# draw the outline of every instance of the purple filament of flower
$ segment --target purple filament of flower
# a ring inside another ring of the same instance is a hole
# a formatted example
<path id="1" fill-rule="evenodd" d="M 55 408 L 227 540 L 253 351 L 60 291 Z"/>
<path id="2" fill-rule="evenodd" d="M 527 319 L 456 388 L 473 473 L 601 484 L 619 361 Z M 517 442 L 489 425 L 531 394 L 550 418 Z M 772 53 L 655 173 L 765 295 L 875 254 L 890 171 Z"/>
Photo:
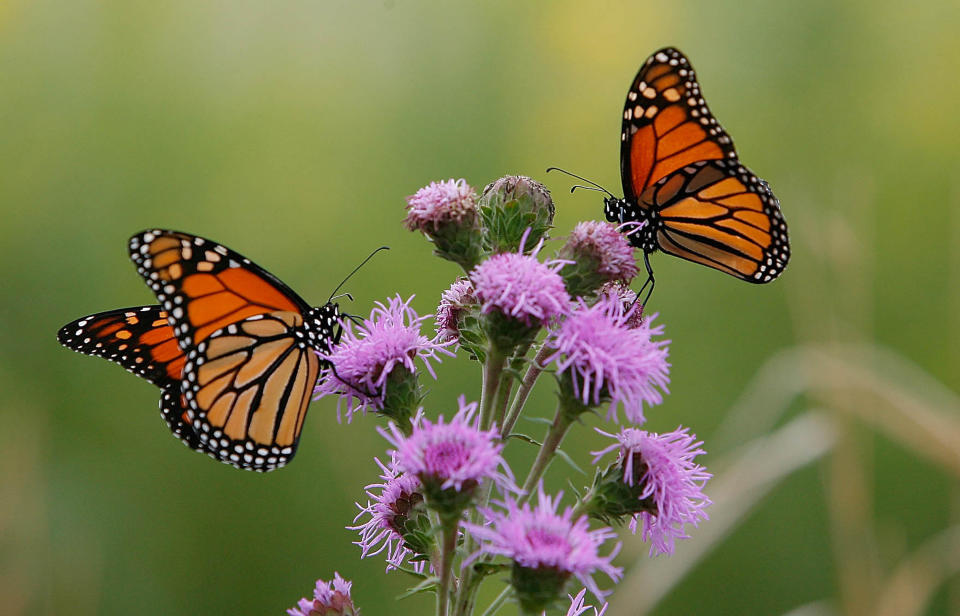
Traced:
<path id="1" fill-rule="evenodd" d="M 441 224 L 452 221 L 459 222 L 475 215 L 476 192 L 462 179 L 457 180 L 451 179 L 446 181 L 432 182 L 407 198 L 407 215 L 404 222 L 408 229 L 418 229 L 425 232 L 436 231 Z"/>
<path id="2" fill-rule="evenodd" d="M 402 471 L 419 477 L 421 481 L 439 482 L 441 489 L 454 488 L 459 491 L 464 485 L 490 479 L 503 490 L 516 491 L 513 475 L 501 454 L 503 447 L 496 428 L 483 431 L 479 427 L 479 418 L 476 414 L 477 403 L 466 404 L 462 395 L 459 400 L 459 410 L 448 424 L 441 415 L 435 423 L 430 421 L 420 414 L 413 420 L 413 432 L 406 437 L 395 424 L 391 423 L 388 430 L 378 429 L 396 449 L 391 452 L 396 455 L 397 467 Z"/>
<path id="3" fill-rule="evenodd" d="M 611 400 L 609 418 L 618 420 L 617 407 L 622 405 L 628 419 L 639 424 L 644 423 L 643 404 L 655 405 L 663 401 L 661 390 L 666 391 L 669 381 L 668 340 L 654 340 L 653 336 L 663 334 L 663 326 L 651 327 L 655 314 L 638 325 L 631 322 L 635 308 L 628 309 L 615 297 L 604 293 L 594 306 L 589 306 L 581 299 L 578 307 L 561 322 L 548 338 L 546 344 L 557 351 L 545 361 L 556 362 L 559 373 L 569 372 L 575 393 L 584 405 L 598 405 L 605 396 Z"/>
<path id="4" fill-rule="evenodd" d="M 603 607 L 598 611 L 596 607 L 585 605 L 584 606 L 587 589 L 583 588 L 576 596 L 568 596 L 571 602 L 571 604 L 566 616 L 580 616 L 592 609 L 595 616 L 603 616 L 607 609 L 608 604 L 604 603 Z"/>
<path id="5" fill-rule="evenodd" d="M 466 308 L 476 302 L 472 283 L 467 278 L 458 278 L 441 296 L 441 301 L 437 309 L 435 318 L 436 340 L 440 342 L 457 341 L 459 337 L 459 318 Z"/>
<path id="6" fill-rule="evenodd" d="M 380 476 L 383 482 L 367 485 L 365 490 L 369 500 L 366 506 L 356 503 L 361 512 L 354 518 L 355 523 L 368 516 L 367 522 L 346 528 L 360 532 L 360 541 L 354 542 L 362 548 L 361 559 L 386 551 L 387 571 L 401 567 L 412 553 L 404 544 L 404 539 L 400 525 L 401 518 L 405 520 L 412 507 L 423 498 L 420 493 L 421 483 L 416 476 L 398 472 L 395 457 L 389 465 L 384 465 L 379 459 L 375 459 L 382 472 Z M 411 563 L 413 569 L 419 573 L 423 572 L 425 562 Z"/>
<path id="7" fill-rule="evenodd" d="M 592 221 L 582 221 L 575 226 L 568 239 L 568 245 L 573 254 L 580 254 L 584 253 L 592 255 L 599 263 L 599 273 L 609 280 L 620 280 L 629 281 L 637 275 L 638 271 L 634 257 L 634 249 L 624 234 L 620 232 L 616 226 L 608 222 Z"/>
<path id="8" fill-rule="evenodd" d="M 642 485 L 640 500 L 651 499 L 655 505 L 656 513 L 645 511 L 634 515 L 629 527 L 635 534 L 640 526 L 643 540 L 651 542 L 650 554 L 673 552 L 675 539 L 687 538 L 685 525 L 697 526 L 700 521 L 709 519 L 704 509 L 712 503 L 703 492 L 703 486 L 712 475 L 693 459 L 705 453 L 695 435 L 689 434 L 689 428 L 678 428 L 670 433 L 658 434 L 626 427 L 617 434 L 600 433 L 616 439 L 617 443 L 595 453 L 595 464 L 603 454 L 619 448 L 619 460 L 623 467 L 624 481 L 630 485 Z"/>
<path id="9" fill-rule="evenodd" d="M 317 580 L 313 599 L 300 599 L 296 608 L 287 609 L 288 616 L 338 616 L 344 614 L 354 615 L 355 611 L 350 594 L 352 582 L 346 580 L 335 572 L 334 580 L 328 584 L 321 579 Z"/>
<path id="10" fill-rule="evenodd" d="M 496 254 L 479 264 L 469 275 L 484 313 L 499 312 L 530 326 L 546 324 L 567 311 L 570 299 L 558 270 L 567 262 L 558 260 L 542 263 L 533 255 L 526 255 L 521 252 Z"/>
<path id="11" fill-rule="evenodd" d="M 351 420 L 353 412 L 364 411 L 368 408 L 383 409 L 384 386 L 391 372 L 397 369 L 404 369 L 414 374 L 417 368 L 414 359 L 419 357 L 427 371 L 436 379 L 430 360 L 440 361 L 439 354 L 454 355 L 447 348 L 453 341 L 442 342 L 430 340 L 420 333 L 422 321 L 430 317 L 419 317 L 410 305 L 413 296 L 404 302 L 399 295 L 390 299 L 386 305 L 378 302 L 368 318 L 355 328 L 352 323 L 346 321 L 341 342 L 329 352 L 320 356 L 334 365 L 335 371 L 327 369 L 315 390 L 316 396 L 338 395 L 340 402 L 347 401 L 347 420 Z"/>
<path id="12" fill-rule="evenodd" d="M 595 582 L 593 574 L 599 570 L 616 582 L 622 575 L 622 569 L 614 566 L 611 562 L 621 546 L 618 542 L 610 554 L 601 557 L 597 551 L 604 542 L 616 536 L 610 528 L 589 529 L 587 515 L 573 520 L 573 507 L 567 507 L 561 515 L 557 510 L 562 492 L 552 499 L 543 492 L 542 483 L 539 487 L 538 504 L 534 509 L 528 502 L 519 507 L 513 500 L 502 503 L 503 510 L 481 509 L 488 522 L 484 525 L 466 523 L 465 527 L 481 541 L 480 549 L 467 560 L 471 562 L 482 554 L 498 555 L 508 557 L 517 565 L 528 569 L 548 568 L 576 576 L 593 594 L 602 599 L 604 595 Z"/>

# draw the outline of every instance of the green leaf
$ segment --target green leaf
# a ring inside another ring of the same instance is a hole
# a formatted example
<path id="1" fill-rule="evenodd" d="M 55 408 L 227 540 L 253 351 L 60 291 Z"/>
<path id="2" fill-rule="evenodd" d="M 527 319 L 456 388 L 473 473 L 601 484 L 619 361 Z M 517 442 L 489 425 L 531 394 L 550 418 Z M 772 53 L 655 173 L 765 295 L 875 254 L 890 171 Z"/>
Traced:
<path id="1" fill-rule="evenodd" d="M 439 578 L 436 576 L 430 576 L 415 586 L 409 589 L 404 593 L 398 596 L 397 599 L 403 599 L 425 592 L 436 592 L 437 587 L 439 584 Z"/>
<path id="2" fill-rule="evenodd" d="M 505 438 L 508 439 L 515 438 L 537 446 L 542 446 L 542 443 L 536 440 L 531 437 L 521 433 L 511 433 Z"/>
<path id="3" fill-rule="evenodd" d="M 557 449 L 556 454 L 569 464 L 574 470 L 583 475 L 587 474 L 578 466 L 576 464 L 568 454 L 561 449 Z"/>

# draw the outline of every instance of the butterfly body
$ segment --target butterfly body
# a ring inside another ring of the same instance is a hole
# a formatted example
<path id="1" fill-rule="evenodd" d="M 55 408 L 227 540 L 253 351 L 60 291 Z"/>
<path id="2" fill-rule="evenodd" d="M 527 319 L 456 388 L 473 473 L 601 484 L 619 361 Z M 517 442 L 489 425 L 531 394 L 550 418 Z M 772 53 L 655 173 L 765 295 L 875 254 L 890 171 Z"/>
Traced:
<path id="1" fill-rule="evenodd" d="M 625 197 L 610 196 L 604 199 L 606 219 L 618 223 L 639 223 L 625 230 L 632 245 L 643 250 L 645 257 L 658 250 L 717 269 L 751 283 L 765 283 L 777 278 L 789 262 L 790 250 L 787 228 L 778 201 L 767 184 L 740 163 L 732 140 L 707 107 L 694 71 L 686 57 L 675 48 L 664 48 L 651 55 L 639 70 L 626 97 L 621 127 L 621 178 Z"/>
<path id="2" fill-rule="evenodd" d="M 160 411 L 170 430 L 190 448 L 242 469 L 268 471 L 285 465 L 295 453 L 313 388 L 325 361 L 318 356 L 340 340 L 339 308 L 332 302 L 313 309 L 280 280 L 234 251 L 204 238 L 172 231 L 152 230 L 132 236 L 129 245 L 130 257 L 161 305 L 114 310 L 79 319 L 63 327 L 57 335 L 61 343 L 71 349 L 113 361 L 161 388 Z"/>

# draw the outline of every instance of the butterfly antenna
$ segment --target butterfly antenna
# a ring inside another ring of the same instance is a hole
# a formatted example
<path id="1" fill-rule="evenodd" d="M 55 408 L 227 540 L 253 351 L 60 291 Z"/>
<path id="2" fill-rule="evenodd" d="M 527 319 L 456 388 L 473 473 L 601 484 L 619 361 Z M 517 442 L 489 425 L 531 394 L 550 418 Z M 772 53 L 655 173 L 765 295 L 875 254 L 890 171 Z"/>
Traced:
<path id="1" fill-rule="evenodd" d="M 342 297 L 346 297 L 351 301 L 355 301 L 354 298 L 350 292 L 344 292 L 340 294 L 330 298 L 331 302 Z"/>
<path id="2" fill-rule="evenodd" d="M 558 167 L 550 167 L 545 170 L 548 172 L 555 170 L 580 180 L 594 187 L 592 190 L 597 190 L 605 193 L 611 197 L 616 198 L 612 193 L 598 184 L 592 181 Z M 585 186 L 575 186 L 571 191 L 571 193 L 576 187 L 589 188 Z"/>
<path id="3" fill-rule="evenodd" d="M 327 303 L 330 303 L 337 293 L 347 281 L 379 252 L 385 250 L 389 250 L 389 246 L 381 246 L 372 252 L 357 266 L 350 272 L 334 290 L 331 294 L 331 296 Z"/>

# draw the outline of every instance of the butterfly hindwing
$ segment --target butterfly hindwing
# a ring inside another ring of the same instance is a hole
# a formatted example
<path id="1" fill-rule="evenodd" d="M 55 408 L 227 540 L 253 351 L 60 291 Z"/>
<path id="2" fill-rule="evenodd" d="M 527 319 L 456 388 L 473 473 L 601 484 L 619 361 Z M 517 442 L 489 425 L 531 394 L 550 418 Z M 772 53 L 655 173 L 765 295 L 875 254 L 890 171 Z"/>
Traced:
<path id="1" fill-rule="evenodd" d="M 732 140 L 717 121 L 705 103 L 694 70 L 685 56 L 676 48 L 663 48 L 648 58 L 637 74 L 628 93 L 624 107 L 621 137 L 621 174 L 626 200 L 632 202 L 652 184 L 691 163 L 713 159 L 736 160 L 737 156 Z"/>
<path id="2" fill-rule="evenodd" d="M 256 470 L 271 470 L 284 465 L 293 457 L 321 363 L 314 351 L 298 333 L 303 325 L 303 316 L 292 312 L 276 312 L 251 317 L 217 332 L 190 350 L 185 371 L 184 393 L 188 406 L 188 416 L 205 447 L 216 457 L 235 466 Z"/>
<path id="3" fill-rule="evenodd" d="M 779 202 L 766 184 L 740 163 L 728 161 L 715 160 L 699 162 L 684 168 L 661 180 L 641 195 L 640 201 L 655 214 L 651 218 L 659 248 L 667 253 L 714 268 L 750 282 L 764 283 L 774 279 L 783 271 L 789 261 L 790 251 L 787 229 L 779 208 Z"/>

